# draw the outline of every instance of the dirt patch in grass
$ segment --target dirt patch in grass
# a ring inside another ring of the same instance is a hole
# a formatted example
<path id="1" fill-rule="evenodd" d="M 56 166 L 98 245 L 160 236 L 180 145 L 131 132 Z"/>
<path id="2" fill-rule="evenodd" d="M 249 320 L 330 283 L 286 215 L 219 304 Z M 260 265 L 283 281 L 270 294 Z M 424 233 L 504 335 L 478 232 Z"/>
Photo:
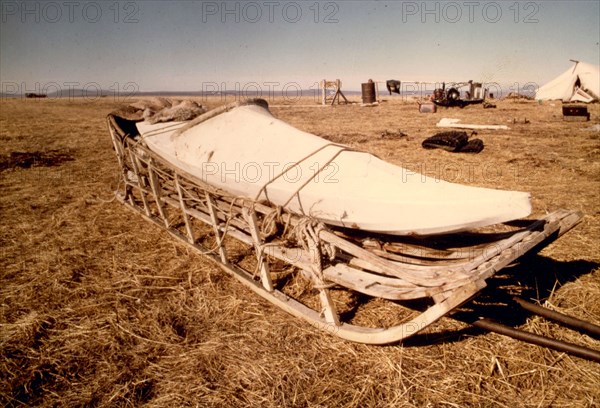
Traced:
<path id="1" fill-rule="evenodd" d="M 0 157 L 0 171 L 7 169 L 19 167 L 20 168 L 45 167 L 60 166 L 63 162 L 75 160 L 72 155 L 55 150 L 44 152 L 35 151 L 33 152 L 12 152 L 7 156 Z"/>

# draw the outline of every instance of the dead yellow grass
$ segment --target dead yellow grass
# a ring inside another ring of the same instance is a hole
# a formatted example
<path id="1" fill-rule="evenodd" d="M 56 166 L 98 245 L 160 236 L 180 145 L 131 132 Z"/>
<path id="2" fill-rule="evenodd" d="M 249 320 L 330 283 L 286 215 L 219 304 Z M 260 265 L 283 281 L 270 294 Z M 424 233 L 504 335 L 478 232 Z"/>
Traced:
<path id="1" fill-rule="evenodd" d="M 0 404 L 7 406 L 262 406 L 266 407 L 375 406 L 593 407 L 600 402 L 600 369 L 598 364 L 479 331 L 447 317 L 403 345 L 376 347 L 349 343 L 325 334 L 293 318 L 247 291 L 215 266 L 113 200 L 120 175 L 103 117 L 123 103 L 105 97 L 98 100 L 0 100 L 0 156 L 7 167 L 0 171 L 0 312 Z M 564 122 L 558 103 L 500 101 L 496 110 L 473 106 L 462 109 L 443 109 L 435 114 L 419 114 L 415 104 L 391 98 L 378 107 L 336 106 L 331 108 L 273 107 L 273 113 L 298 128 L 372 152 L 387 160 L 429 175 L 466 184 L 531 191 L 536 214 L 561 207 L 582 210 L 586 215 L 581 225 L 540 253 L 501 273 L 469 308 L 502 304 L 512 293 L 545 302 L 548 307 L 600 324 L 600 211 L 600 134 L 587 128 L 600 122 L 600 105 L 591 106 L 592 122 Z M 511 130 L 478 132 L 486 147 L 479 155 L 466 155 L 421 149 L 422 140 L 438 131 L 434 124 L 442 117 L 454 117 L 470 123 L 510 125 Z M 600 342 L 540 319 L 515 312 L 502 316 L 527 330 L 600 349 Z M 10 152 L 38 152 L 38 161 L 30 167 L 18 167 Z M 385 321 L 387 308 L 376 304 L 361 318 Z M 217 98 L 197 101 L 213 107 L 226 102 Z M 385 133 L 405 133 L 407 137 L 380 137 Z M 59 154 L 66 160 L 44 161 Z"/>

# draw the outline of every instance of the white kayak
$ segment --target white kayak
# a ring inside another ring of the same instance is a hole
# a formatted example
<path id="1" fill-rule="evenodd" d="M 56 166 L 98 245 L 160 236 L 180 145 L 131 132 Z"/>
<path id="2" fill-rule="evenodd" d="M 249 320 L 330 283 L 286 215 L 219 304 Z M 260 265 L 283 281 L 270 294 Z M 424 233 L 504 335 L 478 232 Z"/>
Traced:
<path id="1" fill-rule="evenodd" d="M 327 224 L 395 235 L 423 235 L 449 233 L 496 224 L 528 216 L 532 212 L 529 193 L 466 186 L 425 176 L 386 162 L 370 154 L 332 143 L 312 134 L 299 130 L 272 116 L 266 107 L 255 104 L 247 104 L 224 111 L 194 125 L 194 121 L 151 124 L 141 121 L 137 126 L 142 138 L 150 149 L 175 166 L 234 195 L 263 200 L 285 207 L 293 212 L 316 218 Z"/>

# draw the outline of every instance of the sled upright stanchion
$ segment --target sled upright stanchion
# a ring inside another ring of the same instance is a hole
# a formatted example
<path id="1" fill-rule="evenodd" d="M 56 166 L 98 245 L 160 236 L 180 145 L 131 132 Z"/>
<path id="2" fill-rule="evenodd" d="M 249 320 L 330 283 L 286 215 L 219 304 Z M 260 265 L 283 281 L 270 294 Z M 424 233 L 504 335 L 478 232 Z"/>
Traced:
<path id="1" fill-rule="evenodd" d="M 209 211 L 213 229 L 215 236 L 215 241 L 218 248 L 220 259 L 223 264 L 228 264 L 227 256 L 225 248 L 223 244 L 223 237 L 219 227 L 219 222 L 214 203 L 210 193 L 206 190 L 205 195 L 207 206 Z"/>
<path id="2" fill-rule="evenodd" d="M 177 174 L 176 173 L 174 179 L 180 205 L 182 218 L 183 218 L 188 238 L 190 244 L 195 244 L 195 240 L 191 226 L 191 222 L 188 214 L 184 199 L 182 188 Z"/>
<path id="3" fill-rule="evenodd" d="M 243 208 L 243 214 L 249 226 L 250 232 L 253 240 L 258 264 L 257 267 L 259 269 L 260 273 L 261 282 L 263 286 L 267 291 L 272 292 L 273 290 L 273 285 L 270 276 L 270 272 L 267 258 L 264 249 L 264 245 L 260 236 L 256 214 L 253 208 Z"/>
<path id="4" fill-rule="evenodd" d="M 155 200 L 160 217 L 164 224 L 166 228 L 169 228 L 169 224 L 163 204 L 161 192 L 161 188 L 159 182 L 158 176 L 156 171 L 154 168 L 154 161 L 149 159 L 148 164 L 149 179 L 151 187 Z"/>
<path id="5" fill-rule="evenodd" d="M 133 188 L 137 188 L 140 194 L 140 198 L 142 201 L 146 215 L 150 215 L 150 209 L 147 201 L 145 188 L 146 186 L 140 170 L 141 166 L 139 159 L 136 155 L 132 154 L 131 149 L 128 154 L 131 165 L 132 174 L 135 178 L 136 182 L 132 186 Z M 131 178 L 131 175 L 128 170 L 128 178 Z M 131 195 L 129 199 L 132 199 Z"/>
<path id="6" fill-rule="evenodd" d="M 139 157 L 135 156 L 136 157 L 132 157 L 132 163 L 134 170 L 136 176 L 138 181 L 140 194 L 144 207 L 147 216 L 151 215 L 150 207 L 147 198 L 147 194 L 146 190 L 148 186 L 147 183 L 147 179 L 143 176 L 141 171 L 142 165 Z"/>

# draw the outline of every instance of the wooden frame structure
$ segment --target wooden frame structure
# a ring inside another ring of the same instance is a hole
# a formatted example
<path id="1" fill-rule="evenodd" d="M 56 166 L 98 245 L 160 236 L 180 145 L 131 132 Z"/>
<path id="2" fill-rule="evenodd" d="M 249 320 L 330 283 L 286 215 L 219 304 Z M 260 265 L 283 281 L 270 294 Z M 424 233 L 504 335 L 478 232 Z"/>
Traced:
<path id="1" fill-rule="evenodd" d="M 320 82 L 322 93 L 322 105 L 326 105 L 328 104 L 333 105 L 337 101 L 338 105 L 341 103 L 340 96 L 343 98 L 346 104 L 349 103 L 345 96 L 341 90 L 341 82 L 338 78 L 334 81 L 328 81 L 324 79 Z"/>
<path id="2" fill-rule="evenodd" d="M 578 212 L 559 210 L 540 219 L 527 222 L 526 226 L 507 228 L 502 232 L 458 234 L 434 240 L 380 236 L 359 231 L 334 229 L 307 217 L 292 214 L 283 208 L 241 197 L 235 197 L 206 183 L 198 178 L 172 166 L 137 140 L 132 122 L 110 114 L 107 121 L 123 179 L 116 196 L 121 202 L 147 220 L 164 229 L 177 240 L 195 249 L 247 287 L 283 310 L 307 321 L 315 327 L 351 341 L 373 344 L 384 344 L 397 342 L 415 334 L 473 297 L 486 285 L 485 280 L 527 252 L 550 242 L 576 225 L 583 216 Z M 428 304 L 427 309 L 393 324 L 372 327 L 354 323 L 347 313 L 339 313 L 339 303 L 333 297 L 340 292 L 359 295 L 364 298 L 387 301 L 401 308 L 401 302 L 424 298 Z M 290 278 L 309 280 L 314 301 L 306 301 L 288 289 Z M 241 245 L 253 254 L 249 262 L 230 248 Z"/>

